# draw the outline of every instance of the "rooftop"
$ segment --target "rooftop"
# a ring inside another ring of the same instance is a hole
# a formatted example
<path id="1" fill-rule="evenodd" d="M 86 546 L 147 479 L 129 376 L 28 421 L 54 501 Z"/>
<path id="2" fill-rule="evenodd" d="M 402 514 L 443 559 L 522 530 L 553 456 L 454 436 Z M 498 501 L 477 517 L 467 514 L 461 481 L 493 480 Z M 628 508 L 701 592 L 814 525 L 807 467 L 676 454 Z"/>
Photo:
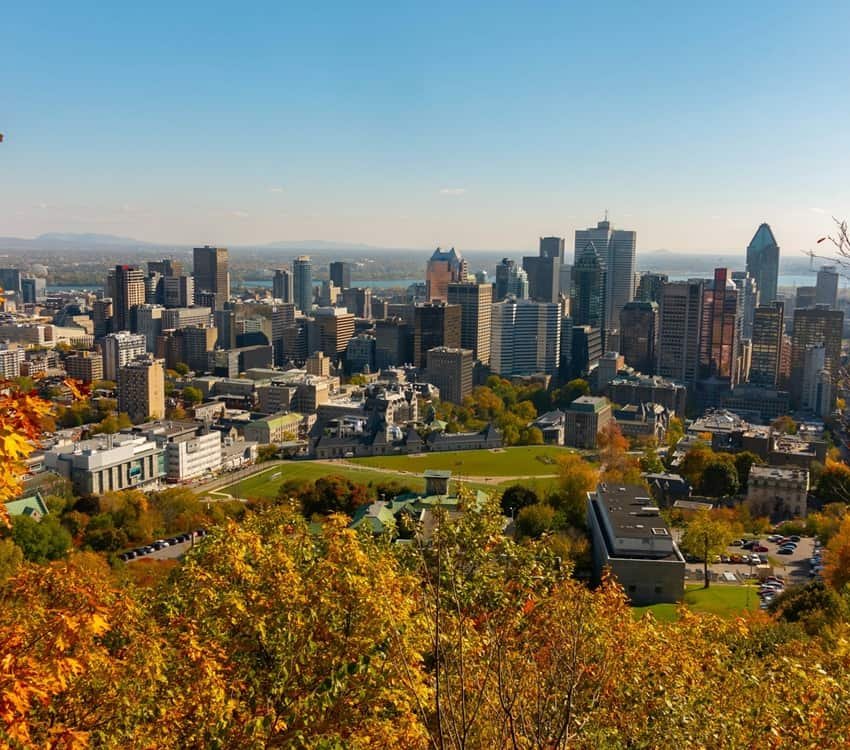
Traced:
<path id="1" fill-rule="evenodd" d="M 607 406 L 609 402 L 606 397 L 586 396 L 581 396 L 573 401 L 567 408 L 568 411 L 579 412 L 598 412 Z"/>
<path id="2" fill-rule="evenodd" d="M 605 508 L 613 530 L 618 537 L 639 538 L 670 537 L 670 533 L 660 515 L 658 507 L 645 488 L 638 485 L 611 485 L 602 483 L 597 487 L 596 498 Z"/>

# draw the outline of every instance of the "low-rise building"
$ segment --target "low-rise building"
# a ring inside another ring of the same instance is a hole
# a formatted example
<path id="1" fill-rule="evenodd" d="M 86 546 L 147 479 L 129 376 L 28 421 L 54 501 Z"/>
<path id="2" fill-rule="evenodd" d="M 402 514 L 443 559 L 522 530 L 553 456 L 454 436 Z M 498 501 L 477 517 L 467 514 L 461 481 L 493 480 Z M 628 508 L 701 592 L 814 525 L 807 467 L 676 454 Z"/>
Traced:
<path id="1" fill-rule="evenodd" d="M 587 449 L 596 449 L 598 433 L 606 427 L 612 418 L 611 405 L 605 397 L 583 396 L 574 400 L 565 410 L 565 444 L 572 447 Z"/>
<path id="2" fill-rule="evenodd" d="M 294 440 L 298 437 L 303 415 L 293 412 L 288 412 L 269 415 L 253 415 L 258 417 L 246 423 L 242 429 L 242 433 L 247 441 L 252 441 L 262 445 Z"/>
<path id="3" fill-rule="evenodd" d="M 750 468 L 748 483 L 748 490 L 746 502 L 752 517 L 769 516 L 773 522 L 793 518 L 805 518 L 807 513 L 807 503 L 809 484 L 809 473 L 807 469 L 795 467 L 782 467 L 755 465 Z"/>
<path id="4" fill-rule="evenodd" d="M 530 426 L 535 427 L 540 430 L 543 436 L 544 443 L 548 445 L 564 445 L 566 418 L 565 413 L 559 409 L 555 409 L 539 416 Z"/>
<path id="5" fill-rule="evenodd" d="M 170 483 L 179 482 L 219 471 L 222 464 L 222 446 L 221 433 L 194 422 L 170 421 L 166 422 L 152 422 L 134 427 L 130 432 L 143 436 L 165 449 L 166 481 Z"/>
<path id="6" fill-rule="evenodd" d="M 613 411 L 613 417 L 624 436 L 630 438 L 655 439 L 658 444 L 663 444 L 669 423 L 670 413 L 665 407 L 659 404 L 645 403 L 640 405 L 634 404 L 629 404 Z"/>
<path id="7" fill-rule="evenodd" d="M 640 605 L 680 601 L 684 593 L 685 561 L 660 515 L 658 508 L 647 494 L 645 488 L 635 485 L 624 486 L 599 484 L 594 492 L 588 494 L 588 522 L 591 534 L 594 582 L 598 584 L 605 569 L 609 569 L 623 588 L 633 604 Z"/>
<path id="8" fill-rule="evenodd" d="M 621 374 L 611 380 L 602 390 L 612 402 L 619 404 L 629 404 L 654 403 L 660 404 L 673 413 L 682 415 L 686 414 L 687 389 L 684 385 L 658 376 L 647 376 L 636 374 Z"/>

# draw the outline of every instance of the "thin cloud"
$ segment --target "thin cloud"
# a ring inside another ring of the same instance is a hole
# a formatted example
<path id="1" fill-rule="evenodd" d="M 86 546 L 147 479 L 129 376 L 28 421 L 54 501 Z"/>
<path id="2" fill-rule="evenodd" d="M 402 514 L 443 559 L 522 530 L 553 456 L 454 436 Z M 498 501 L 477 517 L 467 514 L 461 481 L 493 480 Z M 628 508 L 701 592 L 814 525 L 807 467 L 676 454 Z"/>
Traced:
<path id="1" fill-rule="evenodd" d="M 269 187 L 268 191 L 272 193 L 282 193 L 284 192 L 284 188 L 279 186 Z"/>
<path id="2" fill-rule="evenodd" d="M 824 215 L 827 213 L 824 209 L 817 207 L 811 207 L 809 210 L 814 213 L 822 215 Z"/>
<path id="3" fill-rule="evenodd" d="M 231 216 L 242 219 L 248 217 L 249 213 L 245 211 L 239 210 L 235 210 L 230 212 Z"/>
<path id="4" fill-rule="evenodd" d="M 454 187 L 446 187 L 439 190 L 439 193 L 443 195 L 463 195 L 468 191 L 464 188 Z"/>

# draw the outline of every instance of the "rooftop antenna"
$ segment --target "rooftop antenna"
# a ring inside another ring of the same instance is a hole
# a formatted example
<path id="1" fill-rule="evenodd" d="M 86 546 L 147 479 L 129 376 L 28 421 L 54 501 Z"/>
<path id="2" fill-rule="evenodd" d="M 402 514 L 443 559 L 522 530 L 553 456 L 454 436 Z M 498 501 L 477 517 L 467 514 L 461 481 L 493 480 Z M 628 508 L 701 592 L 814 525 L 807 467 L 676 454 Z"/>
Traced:
<path id="1" fill-rule="evenodd" d="M 604 219 L 607 223 L 608 219 L 608 210 L 606 207 L 604 214 Z"/>

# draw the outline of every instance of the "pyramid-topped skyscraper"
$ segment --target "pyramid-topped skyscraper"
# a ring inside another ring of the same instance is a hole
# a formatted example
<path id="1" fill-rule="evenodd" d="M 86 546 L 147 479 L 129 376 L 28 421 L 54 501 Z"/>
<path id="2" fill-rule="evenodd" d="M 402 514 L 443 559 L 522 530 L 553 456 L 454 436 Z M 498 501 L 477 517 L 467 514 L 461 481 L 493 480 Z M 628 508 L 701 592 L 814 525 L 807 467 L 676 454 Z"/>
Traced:
<path id="1" fill-rule="evenodd" d="M 768 305 L 777 299 L 777 292 L 779 261 L 779 247 L 770 226 L 766 223 L 761 223 L 747 248 L 746 255 L 746 269 L 755 280 L 759 293 L 759 304 Z"/>

